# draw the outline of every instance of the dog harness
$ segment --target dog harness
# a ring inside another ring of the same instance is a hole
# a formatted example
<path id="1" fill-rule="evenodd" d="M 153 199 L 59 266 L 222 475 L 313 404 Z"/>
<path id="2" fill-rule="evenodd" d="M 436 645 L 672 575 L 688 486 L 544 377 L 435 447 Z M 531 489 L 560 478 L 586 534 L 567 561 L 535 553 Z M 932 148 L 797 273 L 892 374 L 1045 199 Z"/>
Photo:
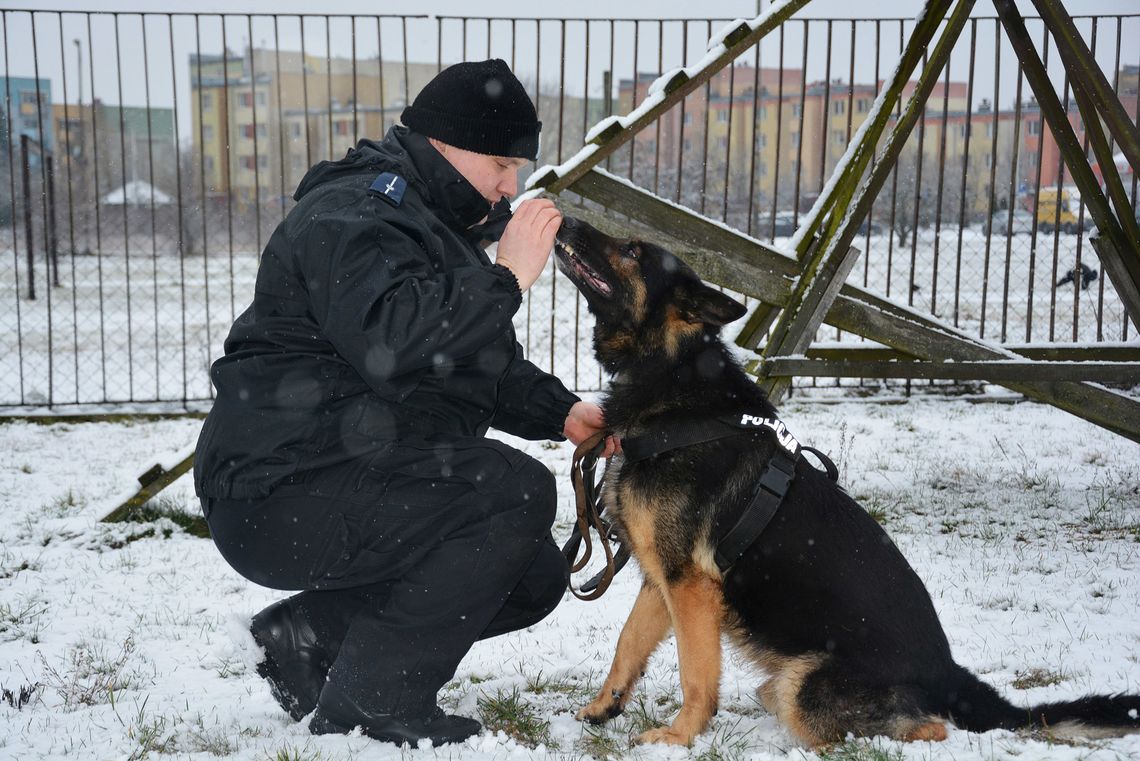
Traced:
<path id="1" fill-rule="evenodd" d="M 832 461 L 817 449 L 802 445 L 778 418 L 744 412 L 713 418 L 660 421 L 643 434 L 621 440 L 625 463 L 636 463 L 670 451 L 747 433 L 771 434 L 777 445 L 772 456 L 761 472 L 751 499 L 737 520 L 719 540 L 715 554 L 715 560 L 721 572 L 726 573 L 763 532 L 778 510 L 794 478 L 796 465 L 804 451 L 812 453 L 821 463 L 830 480 L 837 481 L 838 470 Z M 604 434 L 583 444 L 576 453 L 572 476 L 578 503 L 579 521 L 563 550 L 574 571 L 583 567 L 591 554 L 588 527 L 593 526 L 601 538 L 607 558 L 607 567 L 583 584 L 580 592 L 572 592 L 581 599 L 591 600 L 598 598 L 628 560 L 629 552 L 614 532 L 612 524 L 601 517 L 603 509 L 597 499 L 601 484 L 593 484 L 593 470 L 604 443 Z M 577 550 L 583 539 L 586 543 L 585 556 L 575 562 Z M 619 543 L 616 555 L 609 547 L 607 539 Z"/>

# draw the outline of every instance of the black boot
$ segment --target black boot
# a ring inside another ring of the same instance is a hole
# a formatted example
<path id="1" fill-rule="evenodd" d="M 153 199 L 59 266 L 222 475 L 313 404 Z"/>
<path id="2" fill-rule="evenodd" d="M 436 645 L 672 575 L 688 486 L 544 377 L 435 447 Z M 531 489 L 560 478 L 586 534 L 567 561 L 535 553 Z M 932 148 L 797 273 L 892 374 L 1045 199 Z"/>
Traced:
<path id="1" fill-rule="evenodd" d="M 253 617 L 250 631 L 258 645 L 264 649 L 266 657 L 257 667 L 257 673 L 268 681 L 274 698 L 293 719 L 298 721 L 313 711 L 326 680 L 332 659 L 320 642 L 312 627 L 295 608 L 291 600 L 286 599 L 268 607 Z"/>
<path id="2" fill-rule="evenodd" d="M 391 714 L 366 711 L 350 698 L 334 682 L 327 682 L 321 693 L 318 706 L 309 726 L 311 734 L 348 734 L 354 727 L 360 726 L 363 734 L 378 740 L 416 747 L 421 740 L 428 739 L 436 747 L 444 744 L 460 742 L 482 731 L 482 725 L 474 719 L 445 714 L 438 706 L 425 717 L 402 717 Z"/>

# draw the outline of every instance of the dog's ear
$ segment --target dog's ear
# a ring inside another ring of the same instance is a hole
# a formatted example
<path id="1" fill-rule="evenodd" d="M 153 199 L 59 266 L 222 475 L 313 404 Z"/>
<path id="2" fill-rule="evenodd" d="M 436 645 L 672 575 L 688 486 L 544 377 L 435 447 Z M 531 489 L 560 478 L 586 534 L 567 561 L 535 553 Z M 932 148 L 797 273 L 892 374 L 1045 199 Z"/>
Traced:
<path id="1" fill-rule="evenodd" d="M 686 311 L 696 320 L 703 323 L 719 327 L 737 320 L 746 313 L 747 309 L 744 305 L 716 289 L 698 281 L 689 288 L 687 295 Z"/>

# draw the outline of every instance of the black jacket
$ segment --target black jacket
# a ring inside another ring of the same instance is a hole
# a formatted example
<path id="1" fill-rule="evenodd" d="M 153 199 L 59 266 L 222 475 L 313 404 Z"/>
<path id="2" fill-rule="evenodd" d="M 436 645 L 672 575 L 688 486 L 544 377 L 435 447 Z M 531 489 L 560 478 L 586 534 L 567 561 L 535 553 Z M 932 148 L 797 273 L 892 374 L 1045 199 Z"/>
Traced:
<path id="1" fill-rule="evenodd" d="M 505 204 L 497 205 L 486 227 L 471 229 L 492 207 L 423 137 L 397 126 L 379 143 L 364 139 L 341 160 L 314 165 L 296 190 L 297 205 L 273 233 L 262 255 L 252 305 L 236 320 L 225 342 L 225 353 L 210 370 L 217 397 L 196 445 L 195 484 L 199 496 L 248 499 L 264 496 L 280 481 L 300 471 L 351 461 L 377 458 L 398 437 L 435 434 L 484 435 L 489 426 L 530 439 L 559 439 L 568 409 L 577 399 L 558 380 L 524 359 L 510 320 L 522 302 L 518 284 L 510 270 L 491 263 L 477 242 L 501 231 Z M 390 183 L 393 174 L 407 184 Z"/>

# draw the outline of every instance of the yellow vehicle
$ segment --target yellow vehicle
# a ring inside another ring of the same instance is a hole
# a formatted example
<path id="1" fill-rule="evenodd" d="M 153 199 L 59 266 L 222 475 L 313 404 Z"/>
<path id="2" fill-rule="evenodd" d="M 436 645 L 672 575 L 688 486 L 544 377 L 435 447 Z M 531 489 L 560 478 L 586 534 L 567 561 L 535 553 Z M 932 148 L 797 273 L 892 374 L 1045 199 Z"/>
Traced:
<path id="1" fill-rule="evenodd" d="M 1078 216 L 1080 201 L 1079 196 L 1073 191 L 1068 188 L 1043 188 L 1039 191 L 1036 212 L 1038 229 L 1044 233 L 1052 233 L 1056 225 L 1064 232 L 1071 233 L 1079 232 L 1080 224 Z"/>

